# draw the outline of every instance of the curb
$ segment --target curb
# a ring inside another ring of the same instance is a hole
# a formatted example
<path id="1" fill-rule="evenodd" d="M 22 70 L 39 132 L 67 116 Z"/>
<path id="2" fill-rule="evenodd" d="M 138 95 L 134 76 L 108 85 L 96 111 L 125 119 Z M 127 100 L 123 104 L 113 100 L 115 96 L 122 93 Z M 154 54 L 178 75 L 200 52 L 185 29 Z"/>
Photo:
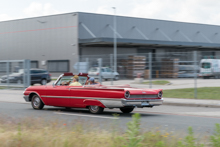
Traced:
<path id="1" fill-rule="evenodd" d="M 168 102 L 163 102 L 163 105 L 167 105 L 178 106 L 184 106 L 197 107 L 201 107 L 216 108 L 220 108 L 220 105 L 210 104 L 200 104 L 196 103 L 198 104 L 194 103 L 182 103 Z"/>

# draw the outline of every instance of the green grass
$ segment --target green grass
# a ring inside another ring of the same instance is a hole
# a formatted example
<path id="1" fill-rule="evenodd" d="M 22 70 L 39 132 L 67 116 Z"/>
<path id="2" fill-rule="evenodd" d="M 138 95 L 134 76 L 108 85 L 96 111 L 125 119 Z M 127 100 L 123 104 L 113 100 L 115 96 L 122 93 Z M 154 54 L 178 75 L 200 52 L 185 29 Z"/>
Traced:
<path id="1" fill-rule="evenodd" d="M 152 84 L 155 85 L 165 85 L 171 82 L 163 80 L 158 81 L 160 80 L 156 81 L 152 81 Z M 148 82 L 144 82 L 141 84 L 149 84 L 149 80 Z"/>
<path id="2" fill-rule="evenodd" d="M 0 86 L 0 89 L 6 89 L 6 87 L 4 87 Z"/>
<path id="3" fill-rule="evenodd" d="M 177 89 L 167 90 L 163 90 L 163 97 L 176 98 L 185 98 L 194 99 L 194 88 L 187 88 L 185 89 Z M 198 88 L 197 91 L 197 98 L 200 99 L 211 99 L 218 100 L 216 99 L 220 100 L 220 87 L 205 87 L 201 88 Z"/>

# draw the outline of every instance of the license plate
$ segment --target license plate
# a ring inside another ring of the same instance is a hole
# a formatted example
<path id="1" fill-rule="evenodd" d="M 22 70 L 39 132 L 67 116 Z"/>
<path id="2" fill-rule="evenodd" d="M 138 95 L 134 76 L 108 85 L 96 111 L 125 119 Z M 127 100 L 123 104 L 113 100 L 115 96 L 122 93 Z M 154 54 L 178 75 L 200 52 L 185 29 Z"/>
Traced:
<path id="1" fill-rule="evenodd" d="M 147 102 L 142 102 L 141 104 L 142 106 L 146 106 L 150 104 Z"/>

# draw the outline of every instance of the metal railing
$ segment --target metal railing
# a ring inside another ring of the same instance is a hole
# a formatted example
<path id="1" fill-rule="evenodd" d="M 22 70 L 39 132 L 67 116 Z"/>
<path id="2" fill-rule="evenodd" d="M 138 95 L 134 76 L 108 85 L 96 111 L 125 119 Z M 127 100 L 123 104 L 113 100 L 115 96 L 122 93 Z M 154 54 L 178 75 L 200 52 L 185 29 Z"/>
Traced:
<path id="1" fill-rule="evenodd" d="M 30 79 L 30 60 L 0 60 L 0 86 L 9 88 L 10 87 L 22 87 L 24 88 L 29 86 L 31 82 Z"/>
<path id="2" fill-rule="evenodd" d="M 126 79 L 130 79 L 132 80 L 136 78 L 141 78 L 145 81 L 148 81 L 149 88 L 152 88 L 152 80 L 175 79 L 191 79 L 190 83 L 194 85 L 194 98 L 197 98 L 197 94 L 198 78 L 220 78 L 220 52 L 216 51 L 214 56 L 212 52 L 190 51 L 188 52 L 175 52 L 155 53 L 151 53 L 151 52 L 143 54 L 117 54 L 117 71 L 114 71 L 113 56 L 112 54 L 98 55 L 86 55 L 80 56 L 79 61 L 85 63 L 86 67 L 81 66 L 77 67 L 79 72 L 92 73 L 91 77 L 94 76 L 98 79 L 100 83 L 105 79 L 111 80 L 111 84 L 114 84 L 114 80 L 117 72 L 120 80 Z M 205 75 L 204 70 L 202 72 L 202 63 L 205 59 L 212 64 L 214 63 L 209 59 L 214 59 L 219 62 L 215 66 L 219 67 L 211 67 L 210 70 L 206 70 L 209 75 Z M 107 76 L 109 71 L 112 76 Z M 214 68 L 217 68 L 214 73 Z"/>

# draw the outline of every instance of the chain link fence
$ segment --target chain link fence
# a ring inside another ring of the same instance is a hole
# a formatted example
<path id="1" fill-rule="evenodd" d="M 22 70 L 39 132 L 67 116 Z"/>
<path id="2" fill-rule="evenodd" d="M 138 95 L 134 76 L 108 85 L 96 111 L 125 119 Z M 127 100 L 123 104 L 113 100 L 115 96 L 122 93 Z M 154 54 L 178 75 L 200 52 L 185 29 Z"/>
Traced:
<path id="1" fill-rule="evenodd" d="M 24 88 L 29 86 L 30 84 L 30 60 L 0 60 L 0 86 L 5 88 L 14 87 L 22 87 Z"/>
<path id="2" fill-rule="evenodd" d="M 105 80 L 110 80 L 113 85 L 115 80 L 133 80 L 137 83 L 148 82 L 149 88 L 152 88 L 152 81 L 159 80 L 185 80 L 195 88 L 194 98 L 197 98 L 197 93 L 198 79 L 220 79 L 220 52 L 217 51 L 213 52 L 189 51 L 191 52 L 174 52 L 156 53 L 134 54 L 117 54 L 117 71 L 114 71 L 114 58 L 112 54 L 98 55 L 86 55 L 80 56 L 78 67 L 79 72 L 89 73 L 89 75 L 97 79 L 100 83 Z"/>

